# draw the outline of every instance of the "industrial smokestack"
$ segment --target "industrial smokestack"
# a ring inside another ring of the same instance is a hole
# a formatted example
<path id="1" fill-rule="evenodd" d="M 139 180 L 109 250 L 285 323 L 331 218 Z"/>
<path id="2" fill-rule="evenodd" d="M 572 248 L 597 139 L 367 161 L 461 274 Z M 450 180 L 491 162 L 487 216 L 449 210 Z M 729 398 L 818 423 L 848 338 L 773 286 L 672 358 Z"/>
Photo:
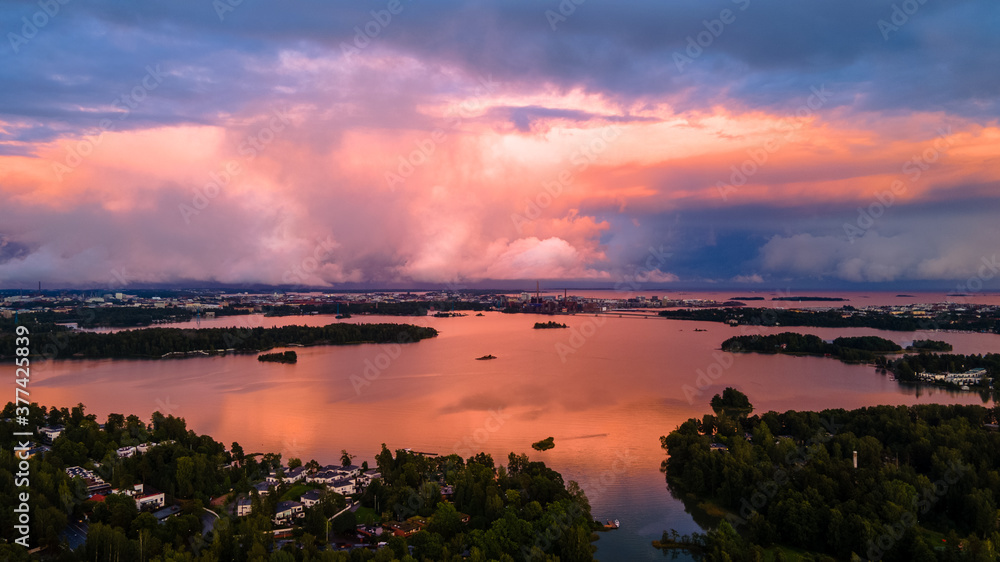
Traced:
<path id="1" fill-rule="evenodd" d="M 858 453 L 855 449 L 853 452 L 853 465 L 856 470 L 858 467 Z"/>

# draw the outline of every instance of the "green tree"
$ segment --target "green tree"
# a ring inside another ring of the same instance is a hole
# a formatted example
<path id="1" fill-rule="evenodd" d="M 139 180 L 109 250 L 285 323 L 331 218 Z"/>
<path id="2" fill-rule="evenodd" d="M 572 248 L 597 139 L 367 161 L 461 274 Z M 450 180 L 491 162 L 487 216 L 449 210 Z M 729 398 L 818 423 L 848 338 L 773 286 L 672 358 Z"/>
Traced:
<path id="1" fill-rule="evenodd" d="M 348 453 L 347 449 L 343 449 L 341 456 L 341 462 L 343 467 L 347 467 L 351 466 L 353 458 L 355 458 L 355 456 Z"/>

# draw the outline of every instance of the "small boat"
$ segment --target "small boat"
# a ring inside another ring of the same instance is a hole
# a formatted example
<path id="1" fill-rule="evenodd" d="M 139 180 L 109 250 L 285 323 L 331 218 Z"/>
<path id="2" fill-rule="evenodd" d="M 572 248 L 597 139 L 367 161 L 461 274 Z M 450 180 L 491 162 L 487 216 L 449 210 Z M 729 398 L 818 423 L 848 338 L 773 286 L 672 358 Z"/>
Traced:
<path id="1" fill-rule="evenodd" d="M 496 359 L 497 357 L 491 354 L 490 354 L 477 358 L 475 359 L 477 360 L 487 360 Z"/>

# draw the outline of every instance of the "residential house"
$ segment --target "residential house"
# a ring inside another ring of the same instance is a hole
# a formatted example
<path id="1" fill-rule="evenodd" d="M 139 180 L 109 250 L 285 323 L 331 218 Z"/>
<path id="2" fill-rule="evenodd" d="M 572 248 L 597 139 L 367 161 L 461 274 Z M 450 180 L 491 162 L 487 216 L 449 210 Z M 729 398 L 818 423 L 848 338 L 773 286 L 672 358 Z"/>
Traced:
<path id="1" fill-rule="evenodd" d="M 138 511 L 149 510 L 157 510 L 163 508 L 165 505 L 165 496 L 163 492 L 158 492 L 153 490 L 149 490 L 148 493 L 138 493 L 134 497 Z"/>
<path id="2" fill-rule="evenodd" d="M 48 427 L 42 427 L 37 430 L 50 445 L 63 431 L 64 427 L 63 426 L 52 426 Z"/>
<path id="3" fill-rule="evenodd" d="M 132 446 L 122 447 L 116 450 L 118 458 L 126 458 L 134 456 L 137 452 L 136 447 Z"/>
<path id="4" fill-rule="evenodd" d="M 329 483 L 328 487 L 330 490 L 342 495 L 349 495 L 355 493 L 355 484 L 352 480 L 346 479 L 340 479 Z"/>
<path id="5" fill-rule="evenodd" d="M 300 517 L 303 513 L 304 509 L 301 503 L 293 501 L 283 501 L 278 503 L 275 512 L 274 520 L 276 524 L 283 521 L 289 521 L 296 517 Z"/>
<path id="6" fill-rule="evenodd" d="M 407 538 L 417 533 L 423 528 L 423 524 L 418 521 L 404 521 L 402 522 L 393 522 L 386 525 L 386 529 L 391 532 L 396 536 Z"/>
<path id="7" fill-rule="evenodd" d="M 246 497 L 242 497 L 237 500 L 236 505 L 236 516 L 241 517 L 251 514 L 252 510 L 252 503 L 250 498 Z"/>
<path id="8" fill-rule="evenodd" d="M 305 468 L 301 467 L 297 467 L 297 468 L 289 470 L 285 472 L 285 482 L 297 482 L 305 478 L 308 473 Z"/>
<path id="9" fill-rule="evenodd" d="M 305 493 L 300 496 L 300 502 L 306 507 L 311 507 L 317 504 L 320 500 L 322 496 L 322 490 L 314 489 Z"/>

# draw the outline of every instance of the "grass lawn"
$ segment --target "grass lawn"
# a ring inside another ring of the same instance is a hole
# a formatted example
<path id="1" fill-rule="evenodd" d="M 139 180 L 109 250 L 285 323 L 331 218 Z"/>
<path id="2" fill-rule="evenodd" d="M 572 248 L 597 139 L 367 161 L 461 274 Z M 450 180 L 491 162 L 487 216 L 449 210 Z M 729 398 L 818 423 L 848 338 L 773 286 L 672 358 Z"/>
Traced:
<path id="1" fill-rule="evenodd" d="M 294 485 L 278 499 L 281 501 L 297 501 L 301 495 L 311 489 L 322 488 L 320 484 L 299 482 Z"/>
<path id="2" fill-rule="evenodd" d="M 374 509 L 366 507 L 359 507 L 355 513 L 357 522 L 359 524 L 365 524 L 367 525 L 380 523 L 381 519 L 380 516 L 376 513 Z"/>

